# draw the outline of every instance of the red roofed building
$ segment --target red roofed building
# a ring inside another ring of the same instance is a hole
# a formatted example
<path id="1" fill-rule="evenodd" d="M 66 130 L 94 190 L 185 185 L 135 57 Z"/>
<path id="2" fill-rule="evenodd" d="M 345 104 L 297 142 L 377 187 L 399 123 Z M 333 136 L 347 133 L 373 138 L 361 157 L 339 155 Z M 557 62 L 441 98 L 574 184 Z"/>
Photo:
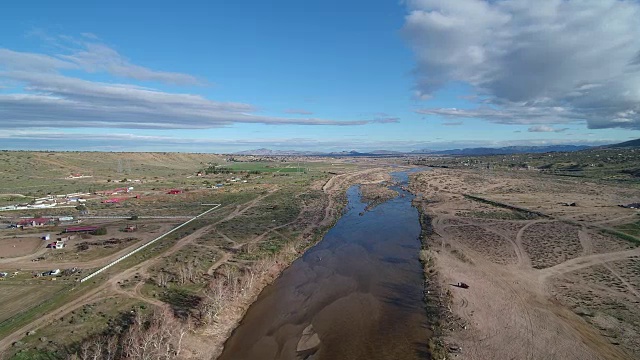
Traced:
<path id="1" fill-rule="evenodd" d="M 94 226 L 85 226 L 83 227 L 73 227 L 65 228 L 64 232 L 66 233 L 83 232 L 89 232 L 94 231 L 98 229 L 98 227 Z"/>
<path id="2" fill-rule="evenodd" d="M 38 227 L 45 226 L 50 224 L 52 220 L 48 218 L 32 218 L 28 219 L 25 219 L 21 220 L 17 223 L 18 227 Z"/>
<path id="3" fill-rule="evenodd" d="M 168 191 L 167 194 L 178 194 L 182 193 L 182 191 L 178 189 L 172 189 Z"/>

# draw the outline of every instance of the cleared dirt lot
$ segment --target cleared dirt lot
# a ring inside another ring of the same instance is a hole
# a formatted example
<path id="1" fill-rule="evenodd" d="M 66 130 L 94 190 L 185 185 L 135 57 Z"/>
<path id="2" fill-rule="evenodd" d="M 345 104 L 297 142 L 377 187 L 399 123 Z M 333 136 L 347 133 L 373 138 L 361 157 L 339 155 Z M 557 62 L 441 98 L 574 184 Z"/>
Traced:
<path id="1" fill-rule="evenodd" d="M 444 297 L 449 299 L 444 343 L 456 350 L 456 359 L 631 359 L 640 357 L 640 343 L 636 340 L 640 330 L 640 291 L 640 268 L 637 264 L 640 251 L 637 243 L 605 233 L 611 227 L 636 216 L 633 210 L 618 208 L 615 203 L 624 199 L 640 197 L 638 190 L 595 184 L 580 184 L 574 180 L 557 182 L 521 174 L 476 172 L 436 169 L 413 176 L 412 189 L 423 196 L 419 204 L 431 218 L 435 234 L 429 238 L 429 252 L 434 256 Z M 542 213 L 546 217 L 477 201 L 463 196 L 467 194 Z M 450 286 L 461 281 L 470 285 L 468 289 Z M 578 207 L 563 206 L 564 201 L 578 201 Z"/>
<path id="2" fill-rule="evenodd" d="M 10 258 L 29 255 L 46 246 L 46 242 L 37 237 L 17 237 L 15 238 L 12 237 L 8 238 L 0 238 L 0 258 Z"/>

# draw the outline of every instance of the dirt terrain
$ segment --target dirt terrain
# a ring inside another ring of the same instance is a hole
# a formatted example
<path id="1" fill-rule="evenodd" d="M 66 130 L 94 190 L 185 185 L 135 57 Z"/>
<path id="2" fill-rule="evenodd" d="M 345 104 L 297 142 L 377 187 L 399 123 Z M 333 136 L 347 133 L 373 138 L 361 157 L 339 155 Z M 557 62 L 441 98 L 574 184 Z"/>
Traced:
<path id="1" fill-rule="evenodd" d="M 191 329 L 185 337 L 181 358 L 206 359 L 214 357 L 220 352 L 223 343 L 261 289 L 274 279 L 290 262 L 321 237 L 322 232 L 332 225 L 344 204 L 344 190 L 353 183 L 378 183 L 387 179 L 385 170 L 381 168 L 342 170 L 340 175 L 306 176 L 303 181 L 288 178 L 288 174 L 270 176 L 259 185 L 244 185 L 245 193 L 232 189 L 217 192 L 219 200 L 231 199 L 211 216 L 217 220 L 200 219 L 185 235 L 177 235 L 176 240 L 164 241 L 160 253 L 136 263 L 133 258 L 130 265 L 116 267 L 96 279 L 95 283 L 69 301 L 12 332 L 0 340 L 0 353 L 11 354 L 23 347 L 41 353 L 48 351 L 35 335 L 25 336 L 27 332 L 50 334 L 56 346 L 72 345 L 51 329 L 64 325 L 75 334 L 67 340 L 77 341 L 101 328 L 89 324 L 70 327 L 66 320 L 78 318 L 74 314 L 83 309 L 103 306 L 104 299 L 111 299 L 120 306 L 133 305 L 165 308 L 178 315 L 188 313 L 187 321 Z M 84 239 L 74 239 L 65 250 L 55 253 L 48 249 L 35 249 L 22 255 L 0 260 L 3 267 L 33 271 L 46 270 L 59 265 L 89 269 L 104 265 L 173 227 L 184 220 L 139 220 L 148 226 L 153 225 L 153 231 L 139 231 L 132 234 L 138 239 L 112 248 L 107 252 L 99 247 L 79 253 L 76 248 Z M 199 315 L 198 303 L 207 299 L 210 284 L 222 279 L 238 276 L 238 281 L 244 281 L 248 274 L 252 283 L 243 285 L 241 293 L 225 300 L 226 311 L 213 322 L 204 324 L 202 320 L 189 321 L 189 317 Z M 89 242 L 98 243 L 106 238 L 130 236 L 118 230 L 126 221 L 109 225 L 111 221 L 103 220 L 109 228 L 107 236 L 92 236 Z M 182 308 L 181 300 L 172 300 L 167 294 L 183 294 L 200 299 L 189 308 Z M 146 198 L 139 202 L 150 209 L 161 206 Z M 43 255 L 39 251 L 58 255 L 34 261 Z M 190 204 L 197 193 L 184 194 Z"/>
<path id="2" fill-rule="evenodd" d="M 543 178 L 521 174 L 439 169 L 413 175 L 411 188 L 422 196 L 419 203 L 423 211 L 431 217 L 434 233 L 428 240 L 429 253 L 433 255 L 443 290 L 441 295 L 449 305 L 444 340 L 451 357 L 465 359 L 631 359 L 640 357 L 640 345 L 636 339 L 640 329 L 638 303 L 640 299 L 640 271 L 635 260 L 640 256 L 640 249 L 635 242 L 603 233 L 611 227 L 637 218 L 636 211 L 617 207 L 618 202 L 640 199 L 639 190 L 570 180 L 553 181 Z M 473 195 L 496 203 L 481 202 L 463 195 Z M 469 285 L 468 289 L 453 286 L 461 281 Z M 564 202 L 576 202 L 577 206 L 565 206 Z M 515 210 L 508 205 L 528 210 Z"/>
<path id="3" fill-rule="evenodd" d="M 0 238 L 0 258 L 12 258 L 30 255 L 36 253 L 40 249 L 44 248 L 46 245 L 45 241 L 37 237 L 6 237 Z"/>

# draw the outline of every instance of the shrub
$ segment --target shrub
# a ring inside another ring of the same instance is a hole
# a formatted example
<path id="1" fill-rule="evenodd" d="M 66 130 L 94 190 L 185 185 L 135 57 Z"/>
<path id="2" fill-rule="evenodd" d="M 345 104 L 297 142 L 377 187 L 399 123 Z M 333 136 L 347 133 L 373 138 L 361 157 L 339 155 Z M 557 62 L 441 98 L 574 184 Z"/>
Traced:
<path id="1" fill-rule="evenodd" d="M 99 227 L 99 228 L 92 232 L 90 233 L 93 235 L 105 235 L 107 234 L 107 230 L 106 227 Z"/>

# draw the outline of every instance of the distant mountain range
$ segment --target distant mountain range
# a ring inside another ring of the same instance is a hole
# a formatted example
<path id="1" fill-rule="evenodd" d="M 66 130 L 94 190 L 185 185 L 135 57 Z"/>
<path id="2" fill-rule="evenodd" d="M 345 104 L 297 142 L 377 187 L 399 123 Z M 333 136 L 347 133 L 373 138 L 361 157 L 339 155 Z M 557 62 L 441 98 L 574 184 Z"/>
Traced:
<path id="1" fill-rule="evenodd" d="M 321 155 L 324 153 L 318 152 L 305 151 L 285 150 L 274 150 L 263 148 L 258 149 L 242 151 L 234 153 L 234 155 L 243 155 L 266 156 L 279 156 L 296 155 L 298 156 Z"/>
<path id="2" fill-rule="evenodd" d="M 570 152 L 584 150 L 590 148 L 589 146 L 579 145 L 551 145 L 549 146 L 514 146 L 495 148 L 485 148 L 487 147 L 472 148 L 456 149 L 440 151 L 434 151 L 425 149 L 412 152 L 413 153 L 443 155 L 465 155 L 469 156 L 486 155 L 505 155 L 512 154 L 535 153 L 558 152 Z"/>
<path id="3" fill-rule="evenodd" d="M 289 150 L 274 150 L 263 148 L 259 149 L 235 152 L 234 155 L 243 155 L 266 156 L 371 156 L 398 155 L 402 155 L 402 152 L 383 150 L 379 150 L 363 153 L 355 151 L 326 152 L 303 151 Z"/>
<path id="4" fill-rule="evenodd" d="M 263 148 L 254 150 L 250 150 L 233 153 L 237 155 L 274 156 L 393 156 L 409 154 L 419 154 L 463 156 L 502 155 L 532 153 L 561 152 L 574 152 L 589 149 L 594 147 L 582 145 L 550 145 L 548 146 L 512 146 L 496 148 L 491 148 L 485 147 L 442 150 L 438 151 L 434 150 L 426 149 L 415 150 L 410 152 L 403 152 L 384 150 L 378 150 L 367 152 L 350 151 L 330 152 L 303 151 L 287 150 L 272 150 Z M 601 148 L 636 147 L 640 147 L 640 139 L 637 139 L 621 143 L 604 146 Z"/>
<path id="5" fill-rule="evenodd" d="M 634 139 L 636 140 L 632 140 L 616 144 L 606 146 L 609 147 L 615 148 L 630 147 L 640 147 L 640 139 Z"/>

